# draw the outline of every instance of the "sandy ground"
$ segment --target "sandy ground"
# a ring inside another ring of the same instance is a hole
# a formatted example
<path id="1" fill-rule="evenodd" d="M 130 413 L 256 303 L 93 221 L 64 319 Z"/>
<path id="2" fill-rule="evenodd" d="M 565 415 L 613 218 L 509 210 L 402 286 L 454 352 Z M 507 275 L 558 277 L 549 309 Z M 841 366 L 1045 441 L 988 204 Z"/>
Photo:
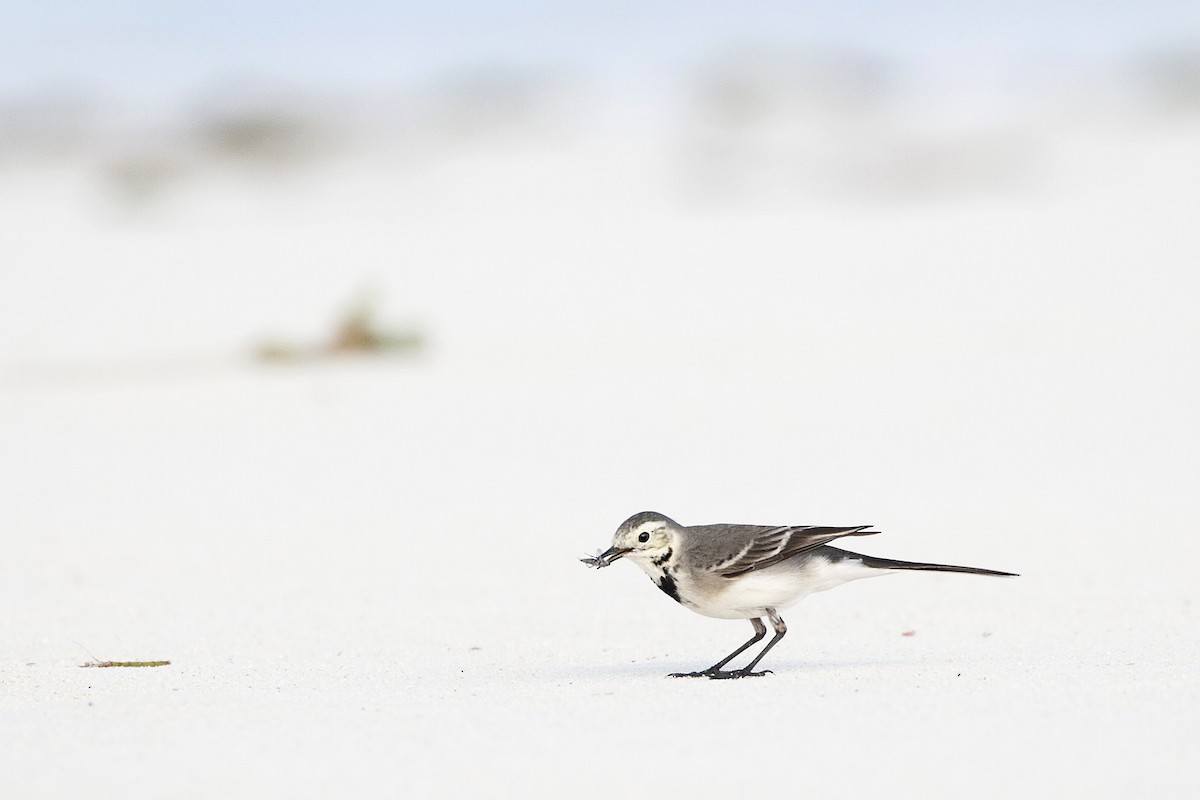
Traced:
<path id="1" fill-rule="evenodd" d="M 31 210 L 9 240 L 26 267 L 6 275 L 5 331 L 37 359 L 10 354 L 0 393 L 0 631 L 0 749 L 6 797 L 482 796 L 661 796 L 1192 797 L 1200 777 L 1200 625 L 1194 569 L 1198 545 L 1197 237 L 1187 192 L 1199 171 L 1194 160 L 1150 170 L 1165 146 L 1139 154 L 1122 146 L 1121 189 L 1091 170 L 1112 152 L 1071 147 L 1055 189 L 1028 200 L 665 215 L 655 202 L 573 224 L 549 191 L 477 228 L 473 242 L 439 239 L 454 220 L 438 205 L 395 244 L 434 339 L 420 359 L 263 367 L 230 356 L 166 367 L 154 350 L 222 353 L 263 296 L 308 311 L 301 299 L 335 285 L 334 269 L 296 267 L 297 282 L 276 281 L 300 251 L 334 252 L 337 237 L 291 240 L 267 223 L 239 229 L 243 260 L 227 264 L 201 198 L 187 224 L 49 238 Z M 592 573 L 576 559 L 604 545 L 621 519 L 648 508 L 685 522 L 876 524 L 885 534 L 855 544 L 870 554 L 1016 570 L 1020 579 L 914 574 L 864 581 L 813 597 L 784 615 L 792 631 L 765 662 L 776 674 L 746 681 L 668 680 L 666 672 L 707 666 L 749 635 L 748 624 L 702 618 L 676 607 L 628 563 Z M 153 277 L 155 257 L 169 258 L 181 282 L 156 277 L 163 292 L 129 300 L 129 279 Z M 78 669 L 94 656 L 106 660 L 171 659 L 155 669 Z M 443 269 L 422 276 L 411 260 L 445 249 Z M 83 251 L 104 254 L 105 281 L 81 264 Z"/>

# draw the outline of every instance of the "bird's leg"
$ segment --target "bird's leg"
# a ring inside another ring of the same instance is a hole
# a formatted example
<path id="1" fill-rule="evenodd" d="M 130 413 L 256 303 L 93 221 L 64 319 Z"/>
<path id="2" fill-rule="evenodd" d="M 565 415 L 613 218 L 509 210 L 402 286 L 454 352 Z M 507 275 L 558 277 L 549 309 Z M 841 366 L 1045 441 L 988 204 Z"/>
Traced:
<path id="1" fill-rule="evenodd" d="M 671 673 L 669 677 L 708 677 L 712 678 L 735 677 L 743 677 L 736 671 L 729 671 L 723 672 L 722 668 L 730 661 L 755 643 L 761 640 L 766 633 L 766 627 L 759 618 L 752 618 L 750 621 L 755 631 L 754 636 L 726 657 L 711 667 L 703 671 L 687 673 Z"/>
<path id="2" fill-rule="evenodd" d="M 773 608 L 767 608 L 768 617 L 776 634 L 753 660 L 743 669 L 712 676 L 713 677 L 738 677 L 759 676 L 769 673 L 769 669 L 756 673 L 752 670 L 757 664 L 787 632 L 787 625 Z"/>

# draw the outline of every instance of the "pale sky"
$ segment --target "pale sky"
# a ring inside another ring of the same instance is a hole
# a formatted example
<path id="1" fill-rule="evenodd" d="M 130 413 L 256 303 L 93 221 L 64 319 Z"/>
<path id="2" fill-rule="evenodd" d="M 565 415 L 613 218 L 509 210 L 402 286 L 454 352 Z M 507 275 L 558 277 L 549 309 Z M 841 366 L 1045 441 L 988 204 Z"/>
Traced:
<path id="1" fill-rule="evenodd" d="M 1200 4 L 1194 0 L 1149 0 L 1120 4 L 1080 0 L 1012 0 L 980 4 L 949 0 L 816 2 L 677 0 L 568 3 L 545 0 L 402 2 L 379 0 L 214 0 L 203 3 L 165 3 L 160 0 L 63 0 L 34 3 L 1 0 L 0 98 L 71 88 L 129 99 L 167 97 L 193 92 L 219 80 L 248 76 L 311 89 L 367 90 L 391 88 L 455 66 L 492 62 L 576 69 L 614 83 L 662 78 L 725 46 L 751 43 L 845 47 L 891 58 L 916 74 L 973 76 L 1060 62 L 1088 64 L 1160 47 L 1200 47 Z"/>

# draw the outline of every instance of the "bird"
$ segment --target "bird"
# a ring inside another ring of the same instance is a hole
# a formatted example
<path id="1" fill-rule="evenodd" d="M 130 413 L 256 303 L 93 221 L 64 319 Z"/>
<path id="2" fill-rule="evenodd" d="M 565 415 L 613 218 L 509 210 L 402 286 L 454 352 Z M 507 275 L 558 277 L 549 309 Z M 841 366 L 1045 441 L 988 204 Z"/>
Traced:
<path id="1" fill-rule="evenodd" d="M 872 526 L 770 526 L 735 524 L 685 526 L 660 513 L 646 510 L 630 517 L 618 527 L 608 549 L 580 560 L 592 568 L 604 568 L 625 557 L 642 569 L 665 595 L 700 615 L 723 619 L 748 619 L 755 630 L 750 639 L 708 669 L 691 672 L 670 673 L 670 677 L 704 677 L 712 679 L 736 679 L 771 674 L 771 670 L 754 671 L 757 665 L 788 631 L 779 612 L 814 592 L 823 591 L 847 582 L 903 570 L 920 570 L 1014 577 L 1018 574 L 981 568 L 895 560 L 860 554 L 831 546 L 829 542 L 845 537 L 877 535 Z M 729 663 L 767 635 L 763 617 L 770 621 L 775 636 L 743 669 L 725 669 Z"/>

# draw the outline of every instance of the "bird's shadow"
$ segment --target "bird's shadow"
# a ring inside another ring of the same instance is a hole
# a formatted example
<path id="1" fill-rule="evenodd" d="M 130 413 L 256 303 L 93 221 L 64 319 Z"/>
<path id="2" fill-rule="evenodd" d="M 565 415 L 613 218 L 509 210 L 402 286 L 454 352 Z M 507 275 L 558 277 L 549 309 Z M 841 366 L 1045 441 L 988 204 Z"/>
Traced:
<path id="1" fill-rule="evenodd" d="M 544 669 L 543 676 L 550 679 L 565 680 L 586 678 L 602 680 L 608 678 L 670 678 L 672 673 L 687 673 L 705 669 L 709 665 L 704 665 L 672 659 L 588 665 L 558 665 Z M 790 675 L 801 676 L 814 673 L 876 671 L 882 668 L 911 665 L 913 661 L 905 659 L 835 660 L 813 661 L 794 659 L 760 666 L 756 669 L 768 669 L 776 678 Z"/>

